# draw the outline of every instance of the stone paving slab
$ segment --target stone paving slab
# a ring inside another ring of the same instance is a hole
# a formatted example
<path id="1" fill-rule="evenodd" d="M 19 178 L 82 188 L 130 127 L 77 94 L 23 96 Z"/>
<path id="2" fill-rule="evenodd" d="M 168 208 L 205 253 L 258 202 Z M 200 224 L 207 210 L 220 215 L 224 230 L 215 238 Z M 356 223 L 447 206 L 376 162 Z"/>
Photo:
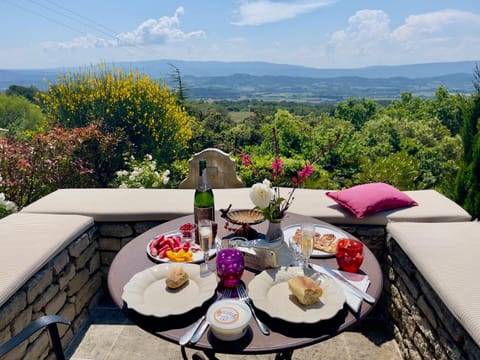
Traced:
<path id="1" fill-rule="evenodd" d="M 70 347 L 66 351 L 67 358 L 71 360 L 142 360 L 151 359 L 174 360 L 181 359 L 181 354 L 179 346 L 156 337 L 146 332 L 134 325 L 114 306 L 105 306 L 99 305 L 93 312 L 83 333 L 76 338 Z M 364 359 L 389 360 L 401 360 L 401 356 L 396 343 L 382 320 L 372 318 L 364 320 L 360 325 L 353 329 L 321 343 L 294 351 L 293 359 L 298 360 L 310 359 L 335 360 L 360 360 Z M 217 354 L 219 360 L 272 360 L 276 358 L 274 354 L 244 356 L 240 355 L 233 355 Z M 190 359 L 195 350 L 186 349 L 187 354 Z"/>

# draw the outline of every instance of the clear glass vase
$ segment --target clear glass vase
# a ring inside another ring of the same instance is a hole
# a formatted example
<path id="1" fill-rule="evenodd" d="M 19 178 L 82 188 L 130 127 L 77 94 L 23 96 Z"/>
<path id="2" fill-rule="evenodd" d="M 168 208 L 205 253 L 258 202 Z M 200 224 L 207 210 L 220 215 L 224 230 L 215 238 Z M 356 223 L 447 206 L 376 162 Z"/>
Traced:
<path id="1" fill-rule="evenodd" d="M 270 242 L 284 241 L 284 234 L 282 228 L 282 223 L 280 219 L 278 222 L 275 222 L 269 221 L 267 233 L 265 235 L 265 239 Z"/>

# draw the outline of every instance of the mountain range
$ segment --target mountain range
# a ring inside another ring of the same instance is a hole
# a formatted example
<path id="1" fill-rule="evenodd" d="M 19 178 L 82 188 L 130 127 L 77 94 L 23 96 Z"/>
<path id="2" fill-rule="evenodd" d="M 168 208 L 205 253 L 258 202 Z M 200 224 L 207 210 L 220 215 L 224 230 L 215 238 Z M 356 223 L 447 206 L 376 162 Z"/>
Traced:
<path id="1" fill-rule="evenodd" d="M 343 69 L 338 68 L 324 69 L 293 65 L 262 62 L 189 61 L 164 59 L 152 61 L 124 62 L 109 64 L 124 69 L 134 68 L 156 79 L 160 79 L 172 86 L 177 86 L 172 75 L 177 68 L 192 99 L 239 99 L 252 98 L 269 100 L 324 101 L 336 101 L 351 97 L 363 97 L 379 99 L 388 99 L 397 98 L 403 92 L 407 91 L 417 96 L 432 97 L 439 86 L 444 86 L 452 93 L 470 94 L 474 91 L 473 82 L 473 74 L 479 61 L 469 61 L 386 66 L 377 66 Z M 74 72 L 88 68 L 72 68 L 0 70 L 0 91 L 4 91 L 11 85 L 34 86 L 42 90 L 46 89 L 49 82 L 54 83 L 58 75 L 65 72 Z"/>

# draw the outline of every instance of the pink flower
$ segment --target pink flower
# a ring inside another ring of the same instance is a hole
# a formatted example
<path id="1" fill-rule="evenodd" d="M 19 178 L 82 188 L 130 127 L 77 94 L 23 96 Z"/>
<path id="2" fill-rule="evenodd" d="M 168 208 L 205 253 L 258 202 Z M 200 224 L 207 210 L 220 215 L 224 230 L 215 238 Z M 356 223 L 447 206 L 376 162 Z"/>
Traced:
<path id="1" fill-rule="evenodd" d="M 279 158 L 278 158 L 273 161 L 271 166 L 273 170 L 272 179 L 274 179 L 281 176 L 283 172 L 283 161 Z"/>
<path id="2" fill-rule="evenodd" d="M 240 153 L 240 158 L 242 162 L 242 166 L 243 165 L 247 167 L 252 166 L 251 156 L 250 155 L 246 153 L 242 153 L 241 155 Z"/>
<path id="3" fill-rule="evenodd" d="M 312 174 L 313 170 L 313 166 L 308 164 L 303 169 L 298 172 L 298 174 L 300 181 L 304 181 L 306 179 Z"/>

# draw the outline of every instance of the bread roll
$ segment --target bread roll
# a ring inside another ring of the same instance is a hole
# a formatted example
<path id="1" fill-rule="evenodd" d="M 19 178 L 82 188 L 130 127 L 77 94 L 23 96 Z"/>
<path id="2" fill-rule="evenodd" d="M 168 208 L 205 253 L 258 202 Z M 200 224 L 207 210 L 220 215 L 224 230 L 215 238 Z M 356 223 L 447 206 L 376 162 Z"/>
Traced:
<path id="1" fill-rule="evenodd" d="M 319 299 L 322 295 L 323 291 L 321 287 L 313 280 L 309 277 L 305 276 L 296 276 L 288 280 L 288 286 L 293 295 L 296 297 L 301 304 L 308 306 L 315 304 Z"/>
<path id="2" fill-rule="evenodd" d="M 189 279 L 188 273 L 180 266 L 175 266 L 170 269 L 170 270 L 166 278 L 166 283 L 167 287 L 172 289 L 176 289 L 184 285 Z"/>

